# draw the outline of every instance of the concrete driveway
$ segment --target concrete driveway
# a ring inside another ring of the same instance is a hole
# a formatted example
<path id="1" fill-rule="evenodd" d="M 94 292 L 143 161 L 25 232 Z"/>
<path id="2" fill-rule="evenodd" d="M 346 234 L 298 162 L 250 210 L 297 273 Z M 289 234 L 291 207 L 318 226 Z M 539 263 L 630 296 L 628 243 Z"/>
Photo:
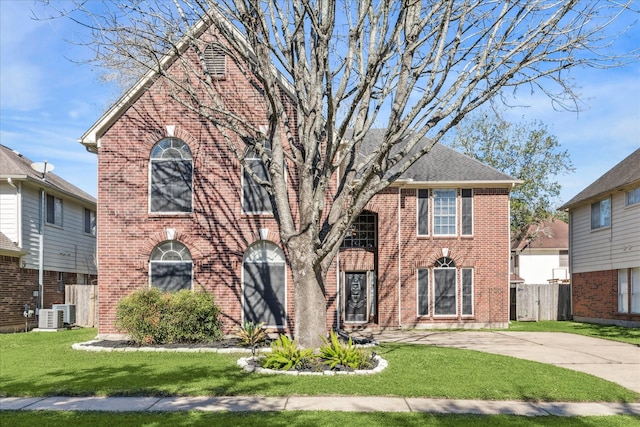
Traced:
<path id="1" fill-rule="evenodd" d="M 440 346 L 475 350 L 489 353 L 505 355 L 553 365 L 590 374 L 616 383 L 640 393 L 640 346 L 573 334 L 548 332 L 485 332 L 465 331 L 453 332 L 431 331 L 385 331 L 374 334 L 374 338 L 380 342 L 399 342 Z"/>

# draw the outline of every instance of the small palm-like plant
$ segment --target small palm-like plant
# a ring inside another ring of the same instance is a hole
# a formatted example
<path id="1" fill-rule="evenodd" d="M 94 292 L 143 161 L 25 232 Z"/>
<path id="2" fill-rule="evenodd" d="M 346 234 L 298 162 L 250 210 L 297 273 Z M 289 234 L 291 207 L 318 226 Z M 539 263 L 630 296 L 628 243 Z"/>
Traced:
<path id="1" fill-rule="evenodd" d="M 239 326 L 236 334 L 239 338 L 244 346 L 250 347 L 252 352 L 252 356 L 255 357 L 255 352 L 257 347 L 268 338 L 262 322 L 257 324 L 253 322 L 246 322 Z"/>
<path id="2" fill-rule="evenodd" d="M 339 365 L 353 369 L 359 369 L 370 368 L 372 365 L 371 355 L 366 351 L 353 345 L 350 337 L 346 345 L 341 343 L 336 333 L 331 331 L 329 340 L 323 337 L 325 345 L 320 348 L 320 357 L 327 362 L 332 369 L 336 369 Z"/>
<path id="3" fill-rule="evenodd" d="M 262 366 L 266 368 L 281 370 L 299 369 L 306 365 L 311 357 L 313 356 L 313 349 L 302 349 L 298 347 L 294 340 L 290 339 L 284 335 L 280 335 L 271 345 L 271 352 L 265 356 Z"/>

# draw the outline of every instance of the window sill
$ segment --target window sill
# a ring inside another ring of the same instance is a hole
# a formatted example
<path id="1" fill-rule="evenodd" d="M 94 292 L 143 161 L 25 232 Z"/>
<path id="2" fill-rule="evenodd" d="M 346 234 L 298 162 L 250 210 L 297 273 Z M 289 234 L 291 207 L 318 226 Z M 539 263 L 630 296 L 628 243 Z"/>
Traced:
<path id="1" fill-rule="evenodd" d="M 595 228 L 590 229 L 591 234 L 592 233 L 595 233 L 600 231 L 607 230 L 611 229 L 611 226 L 606 226 L 593 229 Z"/>

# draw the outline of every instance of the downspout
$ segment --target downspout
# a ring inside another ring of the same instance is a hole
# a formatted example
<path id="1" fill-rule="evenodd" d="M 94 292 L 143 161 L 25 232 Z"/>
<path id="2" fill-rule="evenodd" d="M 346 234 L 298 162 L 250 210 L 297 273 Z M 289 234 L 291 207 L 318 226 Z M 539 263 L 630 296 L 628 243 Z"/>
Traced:
<path id="1" fill-rule="evenodd" d="M 573 212 L 569 210 L 568 215 L 569 226 L 568 229 L 569 233 L 568 238 L 568 249 L 569 273 L 570 283 L 569 287 L 570 293 L 570 314 L 569 312 L 570 319 L 566 320 L 573 320 L 573 278 L 572 274 L 573 268 L 573 253 L 572 249 L 573 245 L 572 243 L 573 233 Z"/>
<path id="2" fill-rule="evenodd" d="M 398 186 L 398 208 L 397 212 L 398 220 L 398 229 L 397 233 L 398 241 L 398 325 L 400 329 L 402 326 L 402 319 L 401 315 L 402 309 L 401 300 L 402 302 L 401 293 L 401 274 L 402 270 L 401 265 L 401 227 L 401 196 L 402 186 Z"/>
<path id="3" fill-rule="evenodd" d="M 40 230 L 39 237 L 39 272 L 38 277 L 39 293 L 40 305 L 39 309 L 44 309 L 44 229 L 45 207 L 45 192 L 43 188 L 40 191 L 41 198 L 40 198 L 39 221 L 39 226 Z"/>
<path id="4" fill-rule="evenodd" d="M 340 294 L 341 285 L 340 262 L 340 252 L 339 249 L 336 258 L 336 274 L 337 292 L 336 299 L 337 303 L 336 310 L 336 329 L 339 331 L 341 328 L 340 320 L 341 312 L 341 301 Z"/>

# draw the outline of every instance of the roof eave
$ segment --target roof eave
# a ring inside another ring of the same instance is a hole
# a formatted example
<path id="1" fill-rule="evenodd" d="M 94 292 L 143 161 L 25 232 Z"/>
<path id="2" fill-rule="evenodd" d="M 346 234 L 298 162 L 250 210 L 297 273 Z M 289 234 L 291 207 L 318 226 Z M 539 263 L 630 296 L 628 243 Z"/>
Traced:
<path id="1" fill-rule="evenodd" d="M 506 188 L 504 187 L 512 188 L 524 182 L 520 180 L 498 180 L 494 181 L 488 180 L 471 180 L 449 181 L 418 181 L 410 179 L 399 179 L 390 184 L 391 187 L 396 187 L 401 186 L 407 188 L 421 188 L 426 186 L 431 187 L 437 186 L 444 187 L 460 187 L 464 186 L 468 187 L 485 188 Z"/>

